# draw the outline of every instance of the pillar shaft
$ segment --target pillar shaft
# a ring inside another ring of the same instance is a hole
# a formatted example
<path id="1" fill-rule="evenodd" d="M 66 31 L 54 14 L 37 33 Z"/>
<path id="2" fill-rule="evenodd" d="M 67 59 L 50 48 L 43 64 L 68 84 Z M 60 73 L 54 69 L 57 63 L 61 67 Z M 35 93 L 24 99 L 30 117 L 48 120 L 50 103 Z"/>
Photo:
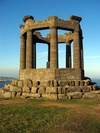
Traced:
<path id="1" fill-rule="evenodd" d="M 33 43 L 33 68 L 36 68 L 36 43 Z"/>
<path id="2" fill-rule="evenodd" d="M 26 67 L 26 43 L 25 36 L 23 34 L 20 38 L 20 70 L 27 68 Z"/>
<path id="3" fill-rule="evenodd" d="M 84 62 L 83 49 L 83 40 L 82 33 L 82 29 L 81 32 L 80 38 L 81 40 L 80 39 L 81 47 L 81 69 L 84 70 Z"/>
<path id="4" fill-rule="evenodd" d="M 70 42 L 66 42 L 66 68 L 71 68 L 71 49 Z"/>
<path id="5" fill-rule="evenodd" d="M 26 53 L 26 68 L 28 69 L 32 68 L 32 50 L 33 52 L 32 45 L 32 30 L 28 30 L 27 33 L 27 40 Z"/>
<path id="6" fill-rule="evenodd" d="M 81 56 L 80 43 L 80 36 L 79 31 L 74 31 L 74 56 L 73 67 L 77 69 L 81 69 Z"/>
<path id="7" fill-rule="evenodd" d="M 50 47 L 50 68 L 58 68 L 58 42 L 57 31 L 56 27 L 51 27 L 50 30 L 51 30 L 51 34 Z"/>

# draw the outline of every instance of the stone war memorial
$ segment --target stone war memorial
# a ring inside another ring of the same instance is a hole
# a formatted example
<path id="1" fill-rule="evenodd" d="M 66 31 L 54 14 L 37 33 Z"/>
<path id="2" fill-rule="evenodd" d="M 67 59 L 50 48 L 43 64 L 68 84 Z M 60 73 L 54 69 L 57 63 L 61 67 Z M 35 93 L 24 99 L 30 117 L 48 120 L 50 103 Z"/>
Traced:
<path id="1" fill-rule="evenodd" d="M 96 83 L 92 82 L 90 78 L 86 78 L 84 72 L 83 40 L 82 31 L 80 24 L 80 20 L 81 22 L 82 18 L 74 15 L 70 16 L 68 20 L 64 20 L 60 19 L 56 16 L 50 16 L 45 20 L 39 21 L 35 21 L 33 16 L 28 15 L 23 18 L 24 25 L 21 24 L 20 27 L 21 31 L 20 36 L 20 62 L 19 79 L 17 80 L 12 80 L 12 84 L 6 84 L 3 89 L 0 89 L 0 97 L 5 98 L 9 98 L 13 97 L 20 98 L 37 98 L 54 100 L 61 99 L 70 99 L 89 98 L 100 97 L 100 90 L 97 89 Z M 48 49 L 48 60 L 46 64 L 46 68 L 37 68 L 36 64 L 37 60 L 36 55 L 36 44 L 38 43 L 42 43 L 47 45 Z M 65 43 L 66 47 L 65 52 L 66 50 L 66 56 L 65 61 L 66 67 L 64 68 L 59 68 L 58 43 Z M 47 37 L 42 37 L 41 31 L 46 29 L 50 29 L 50 33 L 45 36 Z M 58 30 L 63 30 L 66 32 L 62 35 L 58 35 Z M 71 50 L 71 45 L 73 42 L 73 49 L 72 49 Z M 73 50 L 73 57 L 72 56 L 71 51 Z M 72 67 L 72 63 L 73 61 L 73 65 Z"/>

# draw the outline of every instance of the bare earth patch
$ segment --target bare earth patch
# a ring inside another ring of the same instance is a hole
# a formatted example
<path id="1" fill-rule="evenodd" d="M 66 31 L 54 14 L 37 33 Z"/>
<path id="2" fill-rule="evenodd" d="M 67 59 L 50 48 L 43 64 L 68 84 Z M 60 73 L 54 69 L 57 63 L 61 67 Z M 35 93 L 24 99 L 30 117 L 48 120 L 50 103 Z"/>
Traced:
<path id="1" fill-rule="evenodd" d="M 14 100 L 10 100 L 6 99 L 8 100 L 0 100 L 0 105 L 15 105 L 13 104 L 21 105 L 26 103 L 27 102 L 29 101 L 25 99 L 26 100 L 20 99 Z"/>

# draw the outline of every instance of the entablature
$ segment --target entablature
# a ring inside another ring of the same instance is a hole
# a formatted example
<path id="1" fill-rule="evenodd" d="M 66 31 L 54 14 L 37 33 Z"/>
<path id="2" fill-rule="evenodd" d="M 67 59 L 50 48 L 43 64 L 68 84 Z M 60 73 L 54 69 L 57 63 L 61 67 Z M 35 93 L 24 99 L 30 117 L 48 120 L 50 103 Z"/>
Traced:
<path id="1" fill-rule="evenodd" d="M 20 25 L 21 31 L 21 35 L 22 35 L 26 32 L 28 31 L 26 30 L 35 30 L 33 31 L 38 30 L 48 29 L 53 26 L 58 29 L 60 29 L 72 31 L 77 30 L 75 29 L 79 28 L 79 23 L 81 20 L 81 18 L 80 17 L 74 16 L 70 17 L 70 19 L 65 21 L 65 20 L 60 19 L 56 16 L 49 16 L 47 20 L 37 21 L 36 22 L 32 16 L 25 16 L 23 20 L 25 23 L 26 24 L 21 27 Z"/>

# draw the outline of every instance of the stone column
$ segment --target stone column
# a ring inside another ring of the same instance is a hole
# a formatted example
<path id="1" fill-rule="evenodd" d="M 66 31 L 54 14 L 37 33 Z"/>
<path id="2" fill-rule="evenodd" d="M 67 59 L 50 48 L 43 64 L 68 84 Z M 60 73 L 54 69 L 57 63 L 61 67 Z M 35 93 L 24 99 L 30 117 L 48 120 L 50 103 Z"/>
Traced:
<path id="1" fill-rule="evenodd" d="M 50 68 L 56 68 L 54 69 L 58 68 L 58 40 L 57 31 L 56 27 L 50 27 L 51 33 L 50 47 Z"/>
<path id="2" fill-rule="evenodd" d="M 66 43 L 66 68 L 71 68 L 71 45 L 70 47 L 71 42 L 69 41 L 67 42 Z"/>
<path id="3" fill-rule="evenodd" d="M 25 36 L 23 34 L 20 38 L 20 70 L 27 68 L 26 67 L 26 43 Z"/>
<path id="4" fill-rule="evenodd" d="M 48 43 L 48 60 L 46 65 L 48 69 L 49 67 L 50 69 L 50 43 Z"/>
<path id="5" fill-rule="evenodd" d="M 26 52 L 26 69 L 31 69 L 32 67 L 32 50 L 33 52 L 32 45 L 32 39 L 33 33 L 32 35 L 32 30 L 28 30 L 27 33 L 27 39 Z"/>
<path id="6" fill-rule="evenodd" d="M 74 33 L 74 54 L 73 59 L 74 57 L 73 64 L 73 68 L 80 69 L 81 69 L 81 56 L 80 43 L 80 35 L 79 30 L 75 30 Z"/>
<path id="7" fill-rule="evenodd" d="M 81 69 L 84 70 L 84 62 L 83 49 L 83 41 L 82 30 L 79 32 L 81 32 L 80 37 L 81 51 Z"/>
<path id="8" fill-rule="evenodd" d="M 33 43 L 33 68 L 36 68 L 36 43 Z"/>

